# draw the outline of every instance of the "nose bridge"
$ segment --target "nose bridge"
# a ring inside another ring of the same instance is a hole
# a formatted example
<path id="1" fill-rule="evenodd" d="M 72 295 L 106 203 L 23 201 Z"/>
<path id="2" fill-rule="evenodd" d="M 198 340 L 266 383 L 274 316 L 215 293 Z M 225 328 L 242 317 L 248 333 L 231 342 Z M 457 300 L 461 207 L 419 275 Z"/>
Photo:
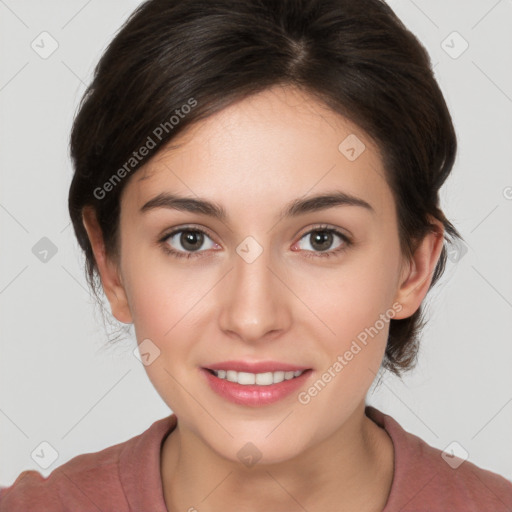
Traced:
<path id="1" fill-rule="evenodd" d="M 223 297 L 222 302 L 221 327 L 225 330 L 237 333 L 244 341 L 256 341 L 264 338 L 267 333 L 285 328 L 287 318 L 285 302 L 280 289 L 282 285 L 271 270 L 272 266 L 272 251 L 267 247 L 263 247 L 252 237 L 248 237 L 239 244 L 233 257 L 233 269 L 228 278 L 229 282 L 225 284 L 221 293 Z"/>

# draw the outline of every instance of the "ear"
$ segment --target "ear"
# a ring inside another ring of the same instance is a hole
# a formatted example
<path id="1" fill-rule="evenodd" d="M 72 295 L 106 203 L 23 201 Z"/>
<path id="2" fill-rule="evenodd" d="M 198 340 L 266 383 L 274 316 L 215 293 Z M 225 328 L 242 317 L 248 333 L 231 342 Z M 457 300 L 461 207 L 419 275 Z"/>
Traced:
<path id="1" fill-rule="evenodd" d="M 82 220 L 90 241 L 100 276 L 103 288 L 111 306 L 112 313 L 116 319 L 123 323 L 129 324 L 133 322 L 125 290 L 121 280 L 120 270 L 117 263 L 108 258 L 105 249 L 103 235 L 96 216 L 94 209 L 90 207 L 84 207 L 82 211 Z"/>
<path id="2" fill-rule="evenodd" d="M 405 266 L 405 268 L 400 277 L 401 284 L 394 299 L 401 304 L 403 309 L 394 317 L 395 319 L 407 318 L 414 314 L 421 304 L 429 289 L 433 276 L 434 271 L 442 250 L 444 241 L 444 227 L 441 221 L 431 217 L 430 222 L 436 226 L 436 230 L 428 233 L 418 244 L 411 259 Z"/>

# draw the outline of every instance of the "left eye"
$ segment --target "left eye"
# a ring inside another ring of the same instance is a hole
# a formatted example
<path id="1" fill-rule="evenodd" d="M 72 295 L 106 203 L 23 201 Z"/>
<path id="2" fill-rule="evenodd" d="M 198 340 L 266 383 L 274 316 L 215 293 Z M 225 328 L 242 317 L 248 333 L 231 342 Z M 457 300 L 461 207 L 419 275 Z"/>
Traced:
<path id="1" fill-rule="evenodd" d="M 300 249 L 316 252 L 336 252 L 343 249 L 344 245 L 348 245 L 349 243 L 348 237 L 334 229 L 330 228 L 330 229 L 323 228 L 313 230 L 305 234 L 298 243 Z M 341 239 L 341 243 L 333 249 L 330 249 L 336 236 Z M 312 240 L 305 246 L 309 245 L 312 249 L 300 244 L 302 240 Z"/>

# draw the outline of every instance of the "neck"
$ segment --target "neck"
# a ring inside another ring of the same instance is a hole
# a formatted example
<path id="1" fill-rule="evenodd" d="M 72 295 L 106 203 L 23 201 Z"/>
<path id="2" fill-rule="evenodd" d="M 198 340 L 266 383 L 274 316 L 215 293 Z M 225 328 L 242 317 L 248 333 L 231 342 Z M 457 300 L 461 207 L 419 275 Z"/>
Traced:
<path id="1" fill-rule="evenodd" d="M 387 433 L 364 414 L 363 402 L 345 423 L 328 438 L 291 459 L 273 464 L 256 464 L 250 467 L 221 457 L 192 432 L 177 425 L 175 429 L 164 442 L 161 461 L 162 481 L 165 501 L 169 512 L 199 509 L 203 512 L 213 512 L 244 509 L 254 511 L 274 509 L 287 509 L 298 506 L 309 511 L 322 510 L 357 510 L 361 512 L 381 512 L 385 505 L 393 480 L 393 445 Z"/>

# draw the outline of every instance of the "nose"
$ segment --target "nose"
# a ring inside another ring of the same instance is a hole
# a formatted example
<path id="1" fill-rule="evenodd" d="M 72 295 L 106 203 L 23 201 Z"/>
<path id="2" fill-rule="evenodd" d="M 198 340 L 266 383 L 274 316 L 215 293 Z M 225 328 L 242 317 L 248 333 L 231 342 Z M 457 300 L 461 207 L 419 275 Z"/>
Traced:
<path id="1" fill-rule="evenodd" d="M 219 303 L 222 307 L 219 319 L 220 327 L 227 334 L 234 336 L 247 343 L 253 344 L 272 340 L 289 328 L 291 321 L 290 301 L 292 294 L 283 282 L 282 272 L 273 268 L 269 249 L 264 251 L 252 261 L 235 253 L 233 259 L 233 268 L 226 277 L 219 291 Z"/>

